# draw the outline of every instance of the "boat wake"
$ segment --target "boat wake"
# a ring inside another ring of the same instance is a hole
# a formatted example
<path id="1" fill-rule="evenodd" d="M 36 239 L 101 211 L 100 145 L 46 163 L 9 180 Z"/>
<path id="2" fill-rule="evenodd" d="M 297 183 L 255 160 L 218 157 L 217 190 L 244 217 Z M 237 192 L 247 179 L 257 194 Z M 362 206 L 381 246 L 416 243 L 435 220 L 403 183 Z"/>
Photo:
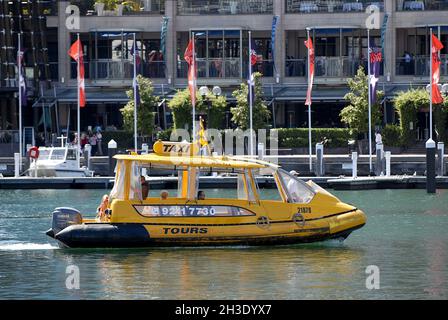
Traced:
<path id="1" fill-rule="evenodd" d="M 39 244 L 37 243 L 15 242 L 0 242 L 0 251 L 16 251 L 37 250 L 50 250 L 59 249 L 59 247 L 57 246 L 52 245 L 48 243 L 43 243 Z"/>

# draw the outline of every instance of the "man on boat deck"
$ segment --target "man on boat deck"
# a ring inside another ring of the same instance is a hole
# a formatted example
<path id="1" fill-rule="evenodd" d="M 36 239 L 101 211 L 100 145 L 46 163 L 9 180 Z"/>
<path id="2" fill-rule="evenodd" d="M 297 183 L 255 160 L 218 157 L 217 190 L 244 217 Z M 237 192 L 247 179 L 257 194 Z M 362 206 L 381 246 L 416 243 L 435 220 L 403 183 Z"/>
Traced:
<path id="1" fill-rule="evenodd" d="M 142 199 L 146 199 L 148 197 L 149 191 L 149 185 L 144 176 L 142 174 L 141 179 L 141 185 L 142 195 Z"/>
<path id="2" fill-rule="evenodd" d="M 201 190 L 199 191 L 198 192 L 197 199 L 200 200 L 205 200 L 205 192 Z"/>
<path id="3" fill-rule="evenodd" d="M 161 201 L 162 200 L 167 200 L 167 199 L 169 195 L 168 191 L 164 190 L 162 190 L 160 194 Z"/>

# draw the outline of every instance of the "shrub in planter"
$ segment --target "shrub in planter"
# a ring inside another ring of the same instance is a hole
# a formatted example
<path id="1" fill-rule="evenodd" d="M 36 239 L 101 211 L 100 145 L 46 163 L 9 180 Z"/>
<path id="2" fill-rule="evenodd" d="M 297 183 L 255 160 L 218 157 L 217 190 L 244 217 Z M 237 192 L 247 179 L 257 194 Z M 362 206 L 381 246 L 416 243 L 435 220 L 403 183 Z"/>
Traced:
<path id="1" fill-rule="evenodd" d="M 327 140 L 326 147 L 346 147 L 348 143 L 348 140 L 352 139 L 353 135 L 351 134 L 349 129 L 343 128 L 316 128 L 312 130 L 312 140 L 313 148 L 316 143 L 321 142 L 325 139 Z M 279 145 L 280 148 L 293 148 L 308 147 L 309 144 L 308 139 L 309 132 L 307 128 L 285 128 L 283 129 L 275 129 L 278 131 Z"/>
<path id="2" fill-rule="evenodd" d="M 383 128 L 381 133 L 382 135 L 383 140 L 383 144 L 386 146 L 394 147 L 398 147 L 402 146 L 401 131 L 401 129 L 399 125 L 392 124 L 388 124 Z"/>

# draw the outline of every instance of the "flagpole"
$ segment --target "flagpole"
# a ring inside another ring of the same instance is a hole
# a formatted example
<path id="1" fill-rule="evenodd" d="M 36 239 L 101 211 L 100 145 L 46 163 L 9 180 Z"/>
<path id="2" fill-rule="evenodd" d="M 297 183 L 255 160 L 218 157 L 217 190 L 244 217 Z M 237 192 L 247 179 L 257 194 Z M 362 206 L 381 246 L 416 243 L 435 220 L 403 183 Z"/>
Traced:
<path id="1" fill-rule="evenodd" d="M 433 137 L 433 119 L 432 115 L 433 105 L 433 58 L 432 45 L 433 47 L 432 34 L 433 36 L 432 28 L 430 28 L 430 138 L 432 141 Z"/>
<path id="2" fill-rule="evenodd" d="M 369 167 L 370 171 L 368 172 L 372 173 L 373 171 L 372 156 L 372 131 L 371 110 L 371 65 L 370 56 L 371 52 L 370 41 L 370 29 L 367 29 L 368 54 L 367 56 L 368 64 L 368 115 L 369 145 Z"/>
<path id="3" fill-rule="evenodd" d="M 79 47 L 81 46 L 80 39 L 80 34 L 78 33 L 77 32 L 78 50 L 77 73 L 77 125 L 77 150 L 78 148 L 77 156 L 78 168 L 80 168 L 80 155 L 81 149 L 80 138 L 81 140 L 80 131 L 80 98 L 81 100 L 80 93 L 80 63 L 81 59 L 80 52 L 81 48 Z"/>
<path id="4" fill-rule="evenodd" d="M 138 131 L 137 126 L 137 87 L 138 85 L 136 75 L 137 71 L 136 60 L 137 49 L 136 42 L 136 35 L 137 34 L 133 33 L 133 44 L 134 48 L 133 61 L 134 66 L 133 68 L 134 76 L 133 80 L 134 102 L 134 144 L 135 152 L 139 151 L 138 150 L 137 131 Z"/>
<path id="5" fill-rule="evenodd" d="M 22 135 L 22 91 L 22 77 L 21 62 L 22 57 L 21 52 L 21 34 L 19 31 L 18 36 L 18 51 L 17 55 L 18 63 L 18 74 L 19 102 L 19 154 L 20 152 L 19 164 L 20 172 L 22 168 L 22 166 L 23 146 Z M 26 80 L 24 79 L 23 79 L 24 82 Z"/>
<path id="6" fill-rule="evenodd" d="M 311 113 L 311 101 L 309 101 L 308 106 L 308 117 L 309 137 L 309 167 L 310 173 L 312 170 L 312 133 L 311 118 L 312 120 Z M 307 70 L 308 78 L 308 88 L 310 88 L 311 82 L 311 68 L 310 63 L 311 65 L 310 56 L 310 51 L 308 48 L 307 52 L 308 58 L 308 67 L 307 65 L 308 72 Z M 310 36 L 310 30 L 311 29 L 307 28 L 307 39 L 309 42 Z"/>
<path id="7" fill-rule="evenodd" d="M 248 85 L 249 95 L 249 103 L 250 131 L 250 139 L 249 144 L 250 152 L 250 156 L 253 156 L 253 110 L 252 81 L 253 81 L 252 76 L 252 65 L 251 56 L 252 50 L 251 35 L 251 31 L 248 31 L 249 39 L 249 56 L 248 54 L 249 62 L 249 81 Z"/>
<path id="8" fill-rule="evenodd" d="M 193 31 L 192 35 L 193 39 L 192 47 L 193 53 L 193 67 L 194 65 L 193 84 L 194 90 L 196 90 L 196 67 L 197 69 L 196 62 L 195 43 L 195 34 Z M 196 119 L 195 101 L 194 103 L 192 98 L 192 115 L 193 119 L 192 128 L 192 142 L 195 143 L 196 133 L 196 128 L 195 117 Z M 196 95 L 196 91 L 192 94 Z M 192 66 L 189 67 L 192 68 Z"/>

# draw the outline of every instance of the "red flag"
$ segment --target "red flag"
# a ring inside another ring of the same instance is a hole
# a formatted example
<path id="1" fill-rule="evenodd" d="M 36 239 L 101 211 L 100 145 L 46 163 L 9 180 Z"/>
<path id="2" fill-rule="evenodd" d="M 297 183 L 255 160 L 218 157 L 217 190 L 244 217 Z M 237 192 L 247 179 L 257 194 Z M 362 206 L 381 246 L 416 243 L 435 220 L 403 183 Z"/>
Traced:
<path id="1" fill-rule="evenodd" d="M 193 108 L 195 106 L 196 102 L 196 62 L 194 50 L 194 39 L 191 39 L 186 49 L 184 56 L 184 58 L 189 65 L 188 76 L 188 85 L 189 87 L 192 104 Z"/>
<path id="2" fill-rule="evenodd" d="M 305 45 L 308 49 L 309 55 L 309 65 L 310 81 L 308 87 L 306 100 L 305 105 L 311 106 L 312 102 L 312 96 L 311 98 L 313 84 L 314 76 L 314 72 L 315 56 L 313 44 L 311 38 L 309 38 L 309 39 L 305 41 Z"/>
<path id="3" fill-rule="evenodd" d="M 71 58 L 72 58 L 78 63 L 79 67 L 78 82 L 78 86 L 80 101 L 80 107 L 84 107 L 86 103 L 85 94 L 85 74 L 83 58 L 83 53 L 82 44 L 80 40 L 78 39 L 71 47 L 68 53 Z"/>
<path id="4" fill-rule="evenodd" d="M 443 103 L 443 98 L 440 91 L 438 86 L 440 79 L 440 65 L 441 63 L 439 57 L 438 52 L 444 47 L 437 37 L 432 33 L 432 49 L 431 47 L 432 58 L 432 102 L 436 104 Z"/>

